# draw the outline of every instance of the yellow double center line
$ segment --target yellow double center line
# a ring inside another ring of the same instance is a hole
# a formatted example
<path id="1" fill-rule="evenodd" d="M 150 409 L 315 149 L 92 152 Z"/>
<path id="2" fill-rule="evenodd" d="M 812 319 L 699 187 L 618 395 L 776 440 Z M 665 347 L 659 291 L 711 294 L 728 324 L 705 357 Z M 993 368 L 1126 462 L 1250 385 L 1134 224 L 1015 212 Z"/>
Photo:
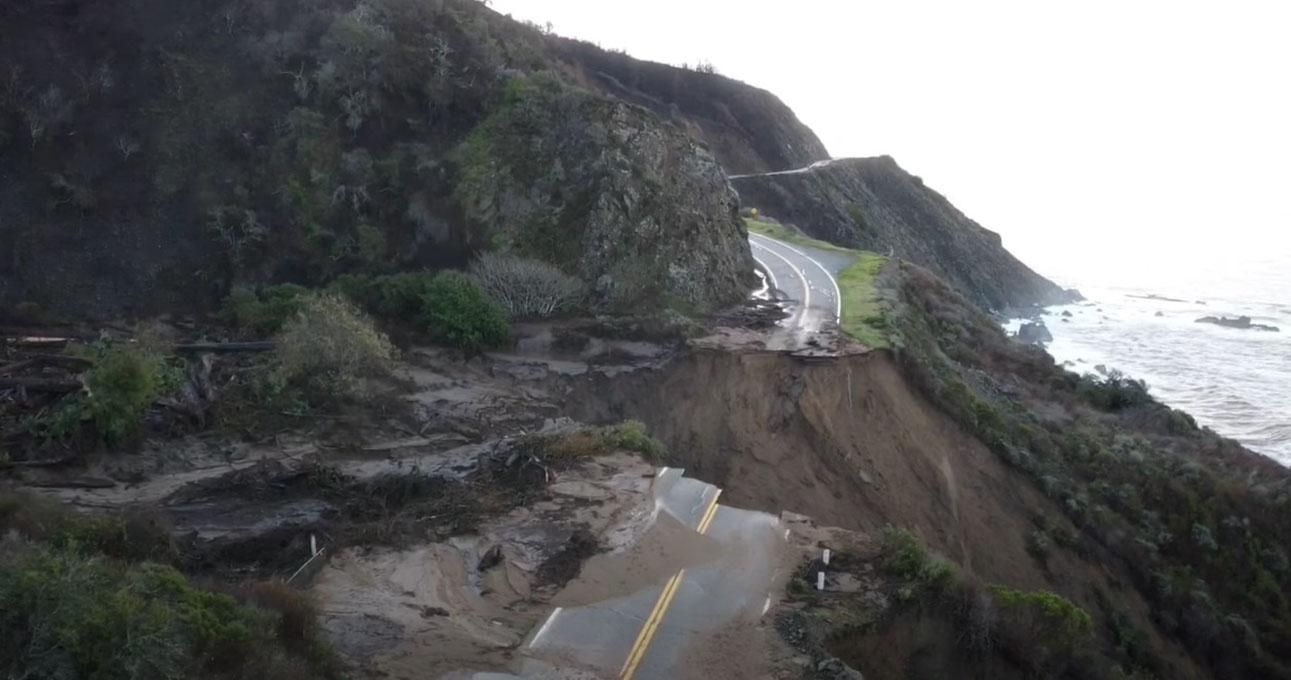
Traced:
<path id="1" fill-rule="evenodd" d="M 635 641 L 620 675 L 620 680 L 632 680 L 644 657 L 685 576 L 685 569 L 682 569 L 667 582 Z M 697 527 L 697 532 L 702 535 L 706 533 L 718 511 L 718 498 L 721 494 L 721 489 L 718 489 Z"/>

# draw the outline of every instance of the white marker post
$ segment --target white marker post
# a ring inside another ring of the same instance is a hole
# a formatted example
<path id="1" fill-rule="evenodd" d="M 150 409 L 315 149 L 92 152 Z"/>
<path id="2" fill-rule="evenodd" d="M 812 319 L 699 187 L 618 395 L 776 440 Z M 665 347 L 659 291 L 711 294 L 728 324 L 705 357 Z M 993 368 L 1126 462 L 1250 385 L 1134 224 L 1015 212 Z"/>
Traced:
<path id="1" fill-rule="evenodd" d="M 823 563 L 826 567 L 829 565 L 831 556 L 831 550 L 826 548 L 823 553 Z"/>
<path id="2" fill-rule="evenodd" d="M 825 571 L 819 571 L 817 578 L 817 591 L 823 591 L 825 586 Z"/>

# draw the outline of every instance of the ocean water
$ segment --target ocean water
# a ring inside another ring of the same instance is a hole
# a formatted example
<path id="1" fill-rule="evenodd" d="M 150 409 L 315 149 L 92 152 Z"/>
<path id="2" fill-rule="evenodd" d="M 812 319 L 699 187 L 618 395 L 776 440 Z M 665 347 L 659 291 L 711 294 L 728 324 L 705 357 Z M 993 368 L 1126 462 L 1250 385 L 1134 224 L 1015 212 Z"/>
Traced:
<path id="1" fill-rule="evenodd" d="M 1255 254 L 1236 267 L 1162 274 L 1113 285 L 1084 284 L 1071 277 L 1056 277 L 1059 282 L 1081 288 L 1086 302 L 1049 308 L 1043 318 L 1055 340 L 1046 347 L 1055 359 L 1077 373 L 1093 372 L 1098 364 L 1147 382 L 1151 393 L 1162 402 L 1192 414 L 1199 423 L 1291 467 L 1291 252 Z M 1202 316 L 1234 316 L 1249 315 L 1253 322 L 1278 326 L 1282 332 L 1231 329 L 1195 322 Z M 1007 325 L 1013 331 L 1020 324 L 1016 319 Z M 1179 300 L 1143 299 L 1151 295 Z"/>

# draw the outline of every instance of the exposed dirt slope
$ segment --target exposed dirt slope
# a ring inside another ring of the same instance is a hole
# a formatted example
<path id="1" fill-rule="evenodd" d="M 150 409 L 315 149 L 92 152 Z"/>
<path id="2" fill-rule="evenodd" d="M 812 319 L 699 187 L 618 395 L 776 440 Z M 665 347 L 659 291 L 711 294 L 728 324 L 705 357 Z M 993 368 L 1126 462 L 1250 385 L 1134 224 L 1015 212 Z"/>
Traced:
<path id="1" fill-rule="evenodd" d="M 630 415 L 641 419 L 670 446 L 678 463 L 690 474 L 725 488 L 724 501 L 734 506 L 804 513 L 822 524 L 871 532 L 888 524 L 910 528 L 980 581 L 1031 590 L 1054 590 L 1098 616 L 1100 591 L 1110 594 L 1144 628 L 1151 629 L 1148 606 L 1133 588 L 1117 561 L 1058 548 L 1043 563 L 1027 552 L 1027 541 L 1040 520 L 1070 531 L 1061 509 L 910 386 L 895 363 L 884 352 L 811 363 L 772 353 L 696 352 L 679 358 L 663 369 L 616 378 L 612 388 L 601 378 L 591 378 L 574 385 L 573 414 L 584 419 L 610 421 Z M 1182 650 L 1153 632 L 1150 644 L 1166 657 L 1186 659 L 1173 677 L 1198 676 Z"/>

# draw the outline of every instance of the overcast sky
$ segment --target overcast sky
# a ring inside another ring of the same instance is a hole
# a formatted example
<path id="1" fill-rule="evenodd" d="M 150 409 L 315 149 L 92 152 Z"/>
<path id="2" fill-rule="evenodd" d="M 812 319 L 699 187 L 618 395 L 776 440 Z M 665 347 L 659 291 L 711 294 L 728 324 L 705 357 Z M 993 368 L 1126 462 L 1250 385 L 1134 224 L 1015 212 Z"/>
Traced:
<path id="1" fill-rule="evenodd" d="M 1291 263 L 1291 226 L 1286 199 L 1291 198 L 1291 2 L 1231 0 L 1211 2 L 1125 0 L 1080 2 L 880 0 L 491 0 L 493 8 L 521 19 L 552 23 L 556 32 L 666 63 L 709 61 L 723 74 L 773 91 L 819 134 L 834 157 L 888 154 L 985 226 L 1002 233 L 1006 246 L 1042 272 L 1078 284 L 1110 283 L 1244 266 L 1253 258 Z"/>

